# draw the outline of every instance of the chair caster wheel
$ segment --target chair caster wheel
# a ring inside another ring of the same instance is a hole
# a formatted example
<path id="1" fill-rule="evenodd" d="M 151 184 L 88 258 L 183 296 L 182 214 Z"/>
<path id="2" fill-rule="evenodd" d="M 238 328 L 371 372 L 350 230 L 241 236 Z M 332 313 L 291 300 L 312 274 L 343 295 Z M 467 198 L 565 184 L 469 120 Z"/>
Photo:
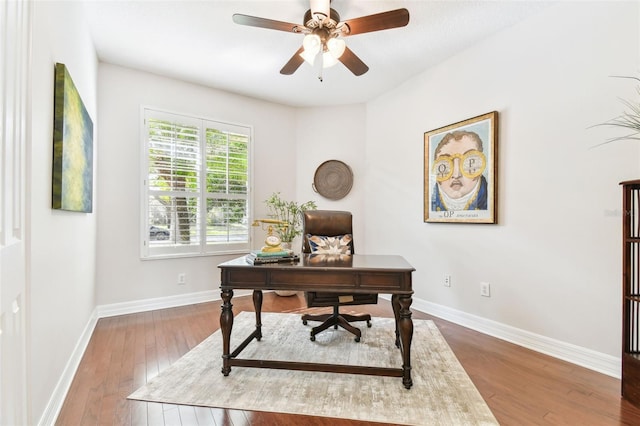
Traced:
<path id="1" fill-rule="evenodd" d="M 307 325 L 308 324 L 307 320 L 304 320 L 302 321 L 303 325 Z"/>
<path id="2" fill-rule="evenodd" d="M 367 323 L 367 327 L 370 328 L 372 327 L 371 321 L 368 320 Z"/>
<path id="3" fill-rule="evenodd" d="M 359 337 L 355 337 L 355 342 L 360 342 L 361 338 Z"/>
<path id="4" fill-rule="evenodd" d="M 314 335 L 311 335 L 310 338 L 311 341 L 315 341 L 316 339 Z"/>

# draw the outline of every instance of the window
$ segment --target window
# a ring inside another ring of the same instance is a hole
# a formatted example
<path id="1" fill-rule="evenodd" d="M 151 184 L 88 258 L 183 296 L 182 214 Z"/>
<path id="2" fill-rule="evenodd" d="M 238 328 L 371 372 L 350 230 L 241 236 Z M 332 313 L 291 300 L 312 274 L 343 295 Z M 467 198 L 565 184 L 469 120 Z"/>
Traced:
<path id="1" fill-rule="evenodd" d="M 248 251 L 250 246 L 249 235 L 249 193 L 250 171 L 249 167 L 251 131 L 250 127 L 212 121 L 148 109 L 144 109 L 142 192 L 142 258 L 206 255 Z"/>

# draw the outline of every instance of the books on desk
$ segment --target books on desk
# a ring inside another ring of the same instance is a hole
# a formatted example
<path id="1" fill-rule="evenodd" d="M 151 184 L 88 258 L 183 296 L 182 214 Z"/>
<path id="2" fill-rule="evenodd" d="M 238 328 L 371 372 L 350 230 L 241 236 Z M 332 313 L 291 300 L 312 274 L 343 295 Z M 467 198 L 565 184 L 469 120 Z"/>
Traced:
<path id="1" fill-rule="evenodd" d="M 255 251 L 250 253 L 245 256 L 246 261 L 250 264 L 255 265 L 278 263 L 294 263 L 299 261 L 299 256 L 294 254 L 291 250 L 283 250 L 285 251 L 273 252 L 269 252 Z"/>
<path id="2" fill-rule="evenodd" d="M 294 253 L 293 252 L 292 250 L 288 250 L 284 249 L 280 251 L 263 251 L 259 250 L 253 251 L 250 254 L 256 257 L 281 257 L 290 256 Z"/>

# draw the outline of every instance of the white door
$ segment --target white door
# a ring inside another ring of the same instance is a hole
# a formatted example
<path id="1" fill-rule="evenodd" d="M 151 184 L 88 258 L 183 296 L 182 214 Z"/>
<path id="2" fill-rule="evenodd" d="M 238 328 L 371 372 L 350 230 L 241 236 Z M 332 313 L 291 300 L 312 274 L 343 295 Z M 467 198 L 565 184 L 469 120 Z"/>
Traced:
<path id="1" fill-rule="evenodd" d="M 30 139 L 29 132 L 30 42 L 31 0 L 0 1 L 0 95 L 0 329 L 0 425 L 29 424 L 26 371 L 28 299 L 26 294 L 27 284 L 27 244 L 25 220 L 26 216 L 26 148 Z"/>

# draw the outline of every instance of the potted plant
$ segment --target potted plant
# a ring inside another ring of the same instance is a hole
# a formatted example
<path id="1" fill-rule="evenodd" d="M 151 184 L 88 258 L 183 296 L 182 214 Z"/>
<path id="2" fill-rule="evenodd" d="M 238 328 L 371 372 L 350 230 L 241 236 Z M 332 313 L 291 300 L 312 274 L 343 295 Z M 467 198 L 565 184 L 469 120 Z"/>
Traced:
<path id="1" fill-rule="evenodd" d="M 306 210 L 312 210 L 317 208 L 315 201 L 310 201 L 300 204 L 293 201 L 287 201 L 282 199 L 279 192 L 274 192 L 268 199 L 264 201 L 267 206 L 268 211 L 268 215 L 272 218 L 286 223 L 286 226 L 275 226 L 274 230 L 281 239 L 283 247 L 290 249 L 292 248 L 292 241 L 303 232 L 301 228 L 302 222 L 301 213 Z M 294 291 L 282 291 L 278 290 L 274 292 L 280 296 L 291 296 L 297 293 Z"/>
<path id="2" fill-rule="evenodd" d="M 623 128 L 633 131 L 632 133 L 627 135 L 613 137 L 603 143 L 608 143 L 616 141 L 627 140 L 640 140 L 640 103 L 635 103 L 631 101 L 622 100 L 622 103 L 629 109 L 623 112 L 623 114 L 600 125 L 605 125 Z M 632 79 L 640 81 L 640 79 L 635 77 L 619 76 L 615 77 Z M 636 87 L 636 91 L 640 96 L 640 87 Z"/>
<path id="3" fill-rule="evenodd" d="M 269 216 L 274 219 L 285 222 L 288 226 L 277 226 L 274 230 L 278 235 L 283 243 L 287 244 L 291 249 L 291 244 L 294 239 L 302 233 L 301 225 L 302 221 L 301 213 L 306 210 L 313 210 L 317 208 L 315 201 L 310 201 L 300 204 L 293 201 L 287 201 L 282 199 L 279 192 L 274 192 L 268 199 L 264 201 L 267 206 Z"/>

